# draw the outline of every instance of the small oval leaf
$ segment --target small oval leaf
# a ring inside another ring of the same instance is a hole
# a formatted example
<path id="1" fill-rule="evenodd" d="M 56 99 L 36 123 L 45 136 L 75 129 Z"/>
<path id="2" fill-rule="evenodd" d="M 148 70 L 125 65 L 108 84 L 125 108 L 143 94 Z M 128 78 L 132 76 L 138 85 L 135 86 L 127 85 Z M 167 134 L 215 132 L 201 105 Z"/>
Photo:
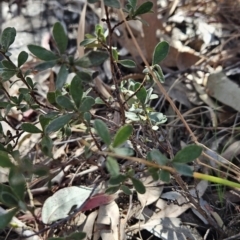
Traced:
<path id="1" fill-rule="evenodd" d="M 100 51 L 90 51 L 81 58 L 76 61 L 75 64 L 81 67 L 86 68 L 95 67 L 93 66 L 98 66 L 104 62 L 109 56 L 110 55 L 106 52 Z"/>
<path id="2" fill-rule="evenodd" d="M 94 128 L 98 134 L 104 142 L 106 144 L 109 146 L 111 143 L 111 137 L 107 126 L 102 120 L 96 119 L 94 122 Z"/>
<path id="3" fill-rule="evenodd" d="M 23 52 L 22 50 L 18 56 L 18 67 L 20 67 L 27 61 L 28 57 L 28 53 L 24 51 Z"/>
<path id="4" fill-rule="evenodd" d="M 120 188 L 124 193 L 128 195 L 132 195 L 132 191 L 128 188 L 130 187 L 128 187 L 124 185 L 123 184 Z"/>
<path id="5" fill-rule="evenodd" d="M 4 29 L 1 35 L 1 39 L 0 44 L 1 42 L 1 48 L 5 51 L 3 52 L 7 52 L 8 49 L 10 45 L 14 42 L 16 35 L 16 29 L 14 28 L 9 27 Z"/>
<path id="6" fill-rule="evenodd" d="M 138 193 L 143 194 L 146 192 L 146 188 L 145 187 L 141 181 L 135 178 L 131 178 L 131 180 L 133 184 L 134 187 Z"/>
<path id="7" fill-rule="evenodd" d="M 168 183 L 170 182 L 170 173 L 169 172 L 165 170 L 161 170 L 159 174 L 160 181 L 161 180 L 165 182 Z"/>
<path id="8" fill-rule="evenodd" d="M 104 5 L 106 5 L 106 6 L 118 9 L 120 8 L 120 4 L 118 0 L 104 0 Z"/>
<path id="9" fill-rule="evenodd" d="M 134 61 L 130 60 L 119 60 L 116 62 L 127 68 L 135 68 L 136 67 L 136 63 Z"/>
<path id="10" fill-rule="evenodd" d="M 50 124 L 46 127 L 45 132 L 48 133 L 54 132 L 57 131 L 63 127 L 72 119 L 73 115 L 74 114 L 66 114 L 68 115 L 64 115 L 57 118 L 50 122 Z"/>
<path id="11" fill-rule="evenodd" d="M 153 55 L 152 65 L 158 64 L 160 62 L 165 59 L 167 55 L 169 50 L 169 46 L 168 42 L 164 41 L 158 43 L 154 50 Z"/>
<path id="12" fill-rule="evenodd" d="M 30 44 L 29 46 L 28 44 L 28 48 L 30 52 L 38 58 L 45 61 L 57 60 L 59 57 L 55 54 L 52 52 L 40 46 Z"/>
<path id="13" fill-rule="evenodd" d="M 70 87 L 70 93 L 74 101 L 77 108 L 79 108 L 82 98 L 83 94 L 83 91 L 82 82 L 79 76 L 77 74 L 72 80 Z"/>
<path id="14" fill-rule="evenodd" d="M 129 138 L 131 135 L 133 131 L 133 129 L 132 125 L 125 125 L 121 127 L 117 132 L 114 137 L 114 141 L 113 142 L 112 147 L 115 148 L 119 146 L 129 139 Z"/>
<path id="15" fill-rule="evenodd" d="M 120 170 L 119 165 L 116 159 L 115 159 L 111 157 L 107 157 L 106 166 L 108 170 L 108 171 L 112 177 L 116 177 L 120 174 Z"/>
<path id="16" fill-rule="evenodd" d="M 153 6 L 153 3 L 149 1 L 147 2 L 146 2 L 139 6 L 135 12 L 134 13 L 134 17 L 136 17 L 136 16 L 144 14 L 150 12 Z"/>
<path id="17" fill-rule="evenodd" d="M 0 150 L 0 166 L 4 168 L 12 168 L 14 165 L 11 161 L 9 157 L 7 152 L 3 151 Z"/>
<path id="18" fill-rule="evenodd" d="M 156 149 L 151 150 L 148 154 L 147 157 L 148 160 L 156 161 L 159 165 L 163 166 L 167 164 L 169 160 L 169 159 L 158 150 Z"/>
<path id="19" fill-rule="evenodd" d="M 194 145 L 188 145 L 178 152 L 173 159 L 172 162 L 179 163 L 186 163 L 191 162 L 200 156 L 202 152 L 202 148 L 200 146 Z"/>
<path id="20" fill-rule="evenodd" d="M 56 100 L 57 104 L 63 108 L 70 111 L 75 109 L 73 104 L 69 98 L 65 96 L 58 96 Z"/>
<path id="21" fill-rule="evenodd" d="M 66 51 L 68 43 L 68 38 L 66 33 L 61 23 L 58 22 L 54 24 L 53 29 L 53 36 L 58 48 L 60 53 L 62 54 Z"/>
<path id="22" fill-rule="evenodd" d="M 175 168 L 177 172 L 185 176 L 188 176 L 192 177 L 193 175 L 193 171 L 190 166 L 189 166 L 186 164 L 178 163 L 176 162 L 172 164 L 174 168 Z"/>
<path id="23" fill-rule="evenodd" d="M 34 125 L 29 123 L 23 123 L 21 126 L 22 130 L 23 130 L 30 133 L 42 133 L 42 131 Z"/>
<path id="24" fill-rule="evenodd" d="M 67 67 L 66 67 L 64 63 L 60 68 L 60 69 L 57 75 L 56 84 L 56 89 L 58 90 L 62 89 L 62 88 L 66 82 L 68 74 L 69 74 Z"/>
<path id="25" fill-rule="evenodd" d="M 89 96 L 88 96 L 84 98 L 79 109 L 81 112 L 86 112 L 90 110 L 91 110 L 92 107 L 95 103 L 95 99 Z"/>

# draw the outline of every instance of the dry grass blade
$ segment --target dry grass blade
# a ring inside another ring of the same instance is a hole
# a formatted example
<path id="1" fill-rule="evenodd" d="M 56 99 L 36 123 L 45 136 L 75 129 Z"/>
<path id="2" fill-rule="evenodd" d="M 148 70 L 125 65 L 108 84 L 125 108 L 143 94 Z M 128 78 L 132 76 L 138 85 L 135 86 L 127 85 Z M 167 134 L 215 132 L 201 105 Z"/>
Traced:
<path id="1" fill-rule="evenodd" d="M 80 42 L 84 40 L 85 32 L 85 25 L 86 15 L 87 1 L 86 1 L 81 12 L 81 17 L 79 19 L 78 29 L 77 36 L 77 48 L 78 52 L 77 54 L 79 58 L 83 56 L 84 54 L 84 48 L 82 47 L 80 47 Z"/>

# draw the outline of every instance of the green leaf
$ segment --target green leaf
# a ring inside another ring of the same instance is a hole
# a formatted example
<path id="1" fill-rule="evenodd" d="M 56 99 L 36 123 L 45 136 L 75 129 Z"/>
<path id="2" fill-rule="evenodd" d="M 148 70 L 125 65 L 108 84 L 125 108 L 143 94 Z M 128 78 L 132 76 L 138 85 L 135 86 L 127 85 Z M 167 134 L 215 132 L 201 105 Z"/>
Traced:
<path id="1" fill-rule="evenodd" d="M 170 173 L 169 172 L 165 170 L 161 170 L 159 174 L 160 181 L 161 180 L 165 182 L 168 183 L 170 182 Z"/>
<path id="2" fill-rule="evenodd" d="M 19 93 L 23 94 L 27 94 L 30 93 L 30 89 L 26 88 L 19 88 Z"/>
<path id="3" fill-rule="evenodd" d="M 43 153 L 47 156 L 52 157 L 52 149 L 53 143 L 50 137 L 45 135 L 46 136 L 43 136 L 41 143 L 41 149 Z"/>
<path id="4" fill-rule="evenodd" d="M 60 58 L 55 54 L 52 52 L 40 46 L 35 45 L 31 44 L 29 44 L 28 47 L 29 51 L 38 58 L 42 60 L 47 61 L 56 60 Z"/>
<path id="5" fill-rule="evenodd" d="M 55 60 L 51 60 L 53 61 L 46 61 L 38 64 L 33 68 L 38 71 L 42 71 L 53 67 L 57 64 L 57 61 Z"/>
<path id="6" fill-rule="evenodd" d="M 74 101 L 77 108 L 79 108 L 82 98 L 83 94 L 83 91 L 82 82 L 79 76 L 77 74 L 72 80 L 70 87 L 70 93 Z"/>
<path id="7" fill-rule="evenodd" d="M 109 180 L 109 184 L 112 185 L 119 185 L 119 184 L 124 182 L 127 178 L 125 175 L 119 174 L 115 176 L 111 176 L 111 178 Z"/>
<path id="8" fill-rule="evenodd" d="M 109 173 L 110 173 L 111 177 L 115 177 L 119 175 L 120 174 L 120 170 L 119 165 L 116 159 L 115 159 L 111 157 L 107 157 L 106 166 Z"/>
<path id="9" fill-rule="evenodd" d="M 60 53 L 62 54 L 66 51 L 68 43 L 68 37 L 61 23 L 59 22 L 58 22 L 54 24 L 53 29 L 53 36 L 58 48 Z"/>
<path id="10" fill-rule="evenodd" d="M 57 75 L 56 84 L 56 90 L 58 90 L 62 89 L 62 88 L 66 82 L 67 78 L 67 77 L 69 73 L 67 69 L 66 65 L 63 64 L 60 68 L 60 69 Z"/>
<path id="11" fill-rule="evenodd" d="M 16 66 L 11 62 L 5 59 L 3 60 L 1 61 L 3 62 L 1 62 L 4 67 L 8 69 L 15 70 L 16 70 Z"/>
<path id="12" fill-rule="evenodd" d="M 158 43 L 154 50 L 153 55 L 152 65 L 158 64 L 160 62 L 165 59 L 168 54 L 169 49 L 169 45 L 168 42 L 164 41 Z"/>
<path id="13" fill-rule="evenodd" d="M 138 193 L 143 194 L 146 192 L 146 188 L 145 187 L 141 181 L 135 178 L 131 178 L 131 180 L 133 184 L 134 187 Z"/>
<path id="14" fill-rule="evenodd" d="M 13 193 L 11 193 L 3 191 L 2 193 L 1 191 L 1 202 L 7 206 L 10 207 L 17 207 L 18 205 L 18 198 L 17 200 Z"/>
<path id="15" fill-rule="evenodd" d="M 48 133 L 55 132 L 62 128 L 63 127 L 72 119 L 73 115 L 74 114 L 68 114 L 61 116 L 57 118 L 50 122 L 50 124 L 46 127 L 45 132 Z"/>
<path id="16" fill-rule="evenodd" d="M 87 46 L 92 44 L 96 42 L 98 40 L 95 38 L 89 38 L 91 39 L 86 39 L 81 42 L 80 45 L 81 46 Z"/>
<path id="17" fill-rule="evenodd" d="M 26 131 L 24 132 L 35 133 L 42 133 L 42 130 L 41 130 L 34 125 L 30 123 L 23 123 L 21 126 L 22 130 Z"/>
<path id="18" fill-rule="evenodd" d="M 33 174 L 40 176 L 47 176 L 49 173 L 49 167 L 45 166 L 41 166 L 39 167 L 38 167 L 33 170 Z"/>
<path id="19" fill-rule="evenodd" d="M 134 13 L 133 17 L 137 17 L 136 16 L 144 14 L 150 12 L 153 6 L 153 3 L 148 1 L 149 2 L 146 2 L 139 6 L 137 9 Z"/>
<path id="20" fill-rule="evenodd" d="M 117 132 L 114 137 L 114 141 L 113 142 L 112 147 L 115 148 L 119 146 L 125 142 L 127 140 L 128 140 L 131 135 L 133 131 L 133 129 L 132 125 L 125 125 L 121 127 Z"/>
<path id="21" fill-rule="evenodd" d="M 124 147 L 120 148 L 114 148 L 113 150 L 116 154 L 124 156 L 133 156 L 134 154 L 134 150 L 130 148 Z"/>
<path id="22" fill-rule="evenodd" d="M 13 167 L 10 169 L 9 178 L 9 184 L 15 194 L 20 200 L 24 200 L 25 191 L 26 187 L 26 184 L 25 179 L 22 173 L 19 168 L 15 167 Z"/>
<path id="23" fill-rule="evenodd" d="M 56 103 L 56 93 L 54 92 L 48 92 L 47 95 L 47 100 L 48 100 L 50 104 L 55 105 Z"/>
<path id="24" fill-rule="evenodd" d="M 119 1 L 117 0 L 103 0 L 104 4 L 105 5 L 109 7 L 115 8 L 119 9 L 121 7 Z"/>
<path id="25" fill-rule="evenodd" d="M 8 68 L 2 68 L 4 69 L 0 69 L 0 75 L 4 81 L 8 80 L 14 76 L 17 72 L 16 70 L 6 69 Z"/>
<path id="26" fill-rule="evenodd" d="M 2 33 L 1 38 L 1 42 L 0 40 L 1 45 L 1 49 L 2 48 L 4 52 L 7 52 L 8 49 L 11 44 L 15 41 L 16 34 L 16 30 L 15 28 L 7 27 L 9 28 L 5 28 Z"/>
<path id="27" fill-rule="evenodd" d="M 118 0 L 104 0 L 104 5 L 106 5 L 106 6 L 118 9 L 120 9 L 120 4 Z"/>
<path id="28" fill-rule="evenodd" d="M 39 117 L 39 121 L 43 130 L 44 130 L 47 125 L 48 125 L 51 120 L 51 118 L 48 118 L 43 115 L 40 115 Z"/>
<path id="29" fill-rule="evenodd" d="M 91 81 L 92 81 L 93 78 L 92 77 L 90 74 L 90 73 L 85 72 L 81 71 L 82 72 L 77 72 L 77 76 L 83 81 L 89 83 Z"/>
<path id="30" fill-rule="evenodd" d="M 69 111 L 74 110 L 75 108 L 73 104 L 69 98 L 65 96 L 58 96 L 56 100 L 57 104 L 63 108 Z"/>
<path id="31" fill-rule="evenodd" d="M 137 91 L 136 95 L 139 100 L 141 103 L 141 104 L 145 104 L 146 99 L 147 95 L 147 92 L 144 86 L 140 86 L 142 85 L 140 83 L 136 83 L 134 86 L 134 91 Z M 141 87 L 140 89 L 138 88 Z"/>
<path id="32" fill-rule="evenodd" d="M 128 0 L 129 3 L 132 8 L 135 9 L 137 4 L 137 0 Z"/>
<path id="33" fill-rule="evenodd" d="M 109 56 L 107 52 L 99 51 L 90 51 L 81 58 L 76 61 L 75 60 L 75 64 L 79 66 L 84 68 L 88 68 L 98 66 L 104 62 Z"/>
<path id="34" fill-rule="evenodd" d="M 23 52 L 22 50 L 18 56 L 18 67 L 20 67 L 27 61 L 28 57 L 28 53 L 24 51 Z"/>
<path id="35" fill-rule="evenodd" d="M 158 150 L 156 149 L 154 149 L 150 151 L 147 156 L 147 159 L 154 161 L 156 161 L 159 165 L 164 166 L 169 162 L 169 159 Z"/>
<path id="36" fill-rule="evenodd" d="M 75 232 L 71 234 L 67 237 L 66 236 L 66 240 L 82 240 L 86 238 L 86 233 L 82 232 Z"/>
<path id="37" fill-rule="evenodd" d="M 130 60 L 126 60 L 128 59 L 124 60 L 119 60 L 116 62 L 127 68 L 135 68 L 136 67 L 136 63 L 134 61 Z"/>
<path id="38" fill-rule="evenodd" d="M 101 138 L 104 142 L 106 144 L 109 146 L 111 143 L 111 138 L 107 125 L 101 120 L 97 119 L 95 120 L 94 121 L 94 129 L 95 129 L 97 133 Z"/>
<path id="39" fill-rule="evenodd" d="M 188 145 L 177 153 L 173 159 L 172 162 L 182 163 L 186 163 L 191 162 L 200 156 L 202 152 L 202 148 L 200 146 L 194 145 Z"/>
<path id="40" fill-rule="evenodd" d="M 85 112 L 84 114 L 84 118 L 87 122 L 89 126 L 90 125 L 91 115 L 89 112 Z"/>
<path id="41" fill-rule="evenodd" d="M 185 176 L 191 176 L 191 177 L 193 176 L 193 172 L 191 168 L 191 167 L 186 164 L 180 163 L 172 163 L 173 167 L 175 168 L 177 172 Z"/>
<path id="42" fill-rule="evenodd" d="M 11 221 L 12 219 L 18 211 L 18 210 L 19 209 L 15 208 L 11 210 L 10 210 L 7 212 L 3 214 L 1 214 L 0 221 L 0 229 L 2 229 L 2 230 L 6 228 Z"/>
<path id="43" fill-rule="evenodd" d="M 117 50 L 113 48 L 112 51 L 112 55 L 114 60 L 117 61 L 118 61 L 118 51 Z"/>
<path id="44" fill-rule="evenodd" d="M 7 152 L 4 151 L 0 151 L 0 166 L 4 168 L 12 168 L 14 165 L 11 161 L 9 157 Z"/>
<path id="45" fill-rule="evenodd" d="M 159 178 L 159 169 L 151 167 L 149 167 L 148 170 L 149 173 L 152 177 L 154 181 L 157 181 Z"/>
<path id="46" fill-rule="evenodd" d="M 95 99 L 89 96 L 88 96 L 84 98 L 81 105 L 79 109 L 81 112 L 86 112 L 90 110 L 91 110 L 92 107 L 95 103 Z"/>
<path id="47" fill-rule="evenodd" d="M 120 188 L 124 193 L 128 195 L 132 195 L 132 191 L 129 189 L 130 188 L 125 185 L 122 185 Z"/>
<path id="48" fill-rule="evenodd" d="M 105 192 L 106 193 L 110 195 L 116 193 L 119 189 L 120 186 L 114 186 L 107 188 Z"/>

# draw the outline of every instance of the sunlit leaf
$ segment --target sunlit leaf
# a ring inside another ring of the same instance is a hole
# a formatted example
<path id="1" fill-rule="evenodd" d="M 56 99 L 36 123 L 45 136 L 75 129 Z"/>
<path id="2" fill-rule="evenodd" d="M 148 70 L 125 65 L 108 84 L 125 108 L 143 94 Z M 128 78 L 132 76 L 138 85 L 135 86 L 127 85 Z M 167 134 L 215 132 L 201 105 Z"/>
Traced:
<path id="1" fill-rule="evenodd" d="M 127 68 L 135 68 L 136 67 L 136 63 L 134 61 L 130 60 L 119 60 L 116 62 Z"/>
<path id="2" fill-rule="evenodd" d="M 116 159 L 115 159 L 111 157 L 107 157 L 106 166 L 108 170 L 108 171 L 112 177 L 116 177 L 117 176 L 120 174 L 120 170 L 119 165 Z"/>
<path id="3" fill-rule="evenodd" d="M 117 132 L 114 137 L 113 143 L 112 146 L 114 148 L 119 146 L 129 139 L 129 138 L 131 135 L 133 131 L 133 129 L 132 125 L 127 124 L 127 125 L 122 126 Z"/>
<path id="4" fill-rule="evenodd" d="M 168 54 L 169 50 L 169 46 L 168 42 L 164 41 L 160 42 L 159 42 L 155 48 L 153 54 L 152 65 L 158 64 L 160 62 L 165 59 Z"/>

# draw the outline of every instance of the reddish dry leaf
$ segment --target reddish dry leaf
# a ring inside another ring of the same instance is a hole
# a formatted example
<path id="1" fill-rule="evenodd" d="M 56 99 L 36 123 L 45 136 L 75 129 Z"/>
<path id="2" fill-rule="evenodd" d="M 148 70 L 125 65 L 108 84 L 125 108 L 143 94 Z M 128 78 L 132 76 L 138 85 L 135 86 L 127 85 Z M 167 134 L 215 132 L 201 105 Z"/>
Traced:
<path id="1" fill-rule="evenodd" d="M 104 193 L 100 193 L 98 194 L 97 194 L 88 199 L 81 211 L 85 211 L 90 210 L 95 208 L 109 203 L 113 201 L 116 197 L 116 195 L 108 195 Z"/>

